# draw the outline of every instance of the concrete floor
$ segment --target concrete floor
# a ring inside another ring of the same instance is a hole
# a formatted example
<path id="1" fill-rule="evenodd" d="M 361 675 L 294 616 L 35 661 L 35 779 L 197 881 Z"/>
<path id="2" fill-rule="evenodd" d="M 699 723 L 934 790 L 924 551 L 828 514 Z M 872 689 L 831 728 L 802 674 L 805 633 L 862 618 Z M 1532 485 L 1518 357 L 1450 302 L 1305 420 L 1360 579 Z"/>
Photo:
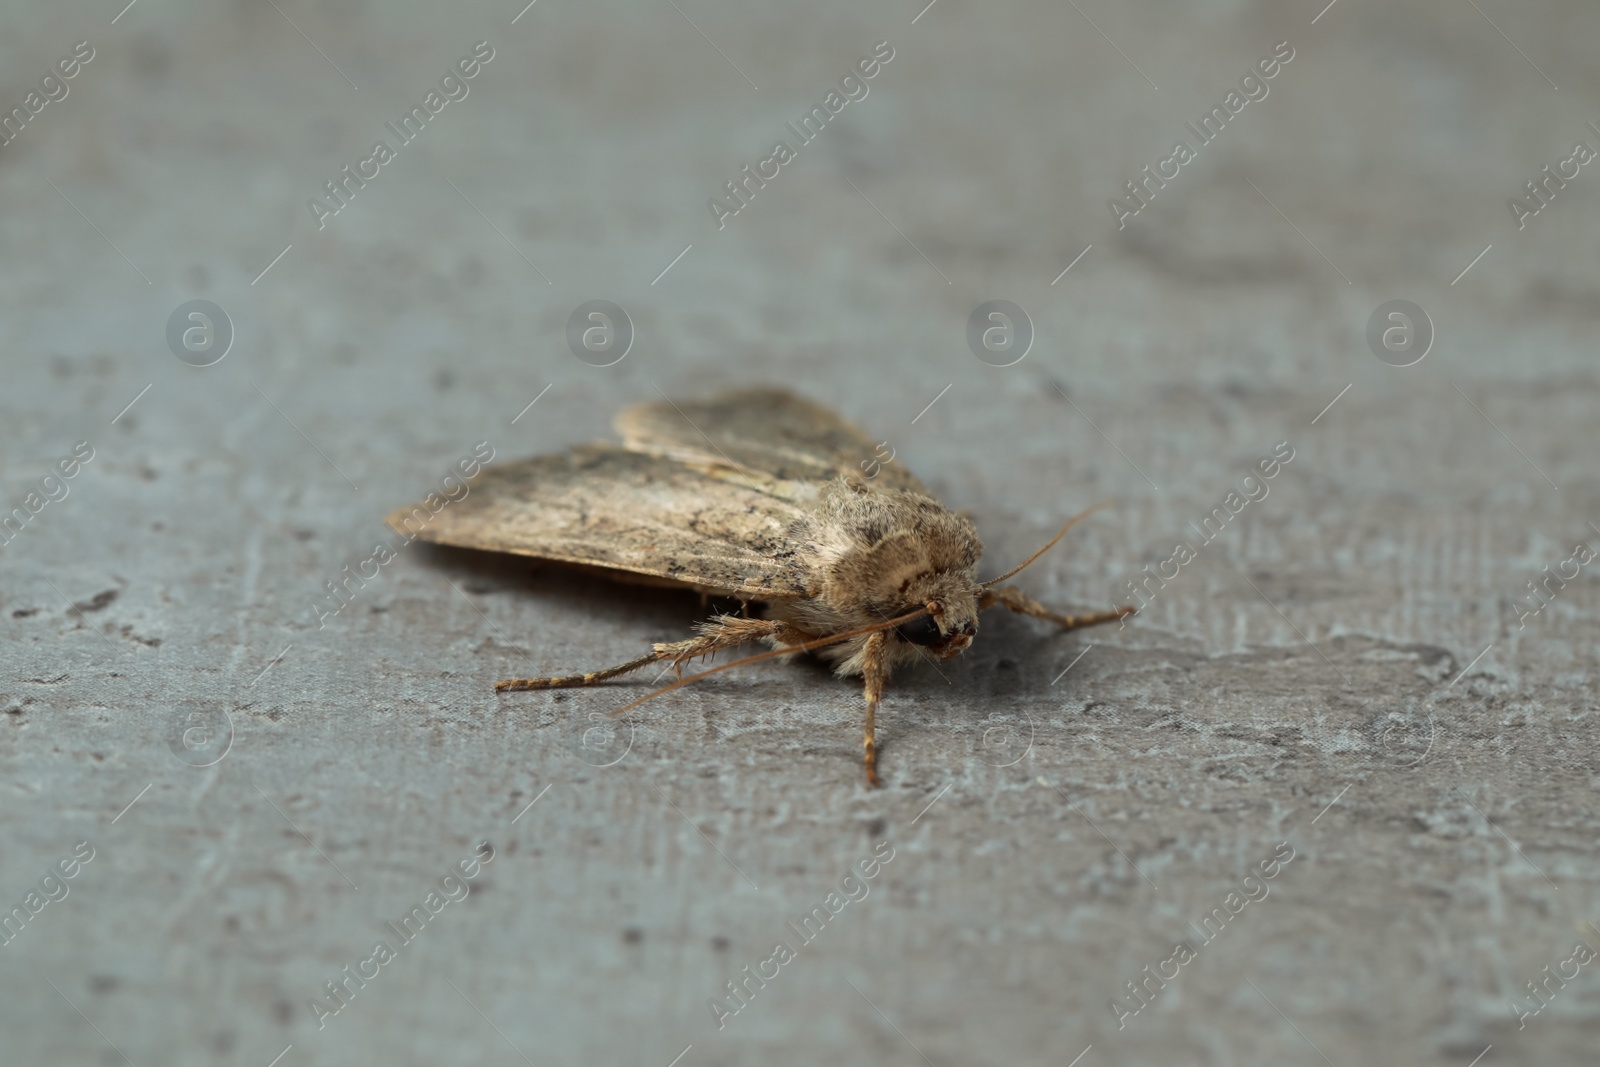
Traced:
<path id="1" fill-rule="evenodd" d="M 1600 136 L 1600 11 L 1576 0 L 1154 4 L 859 5 L 511 4 L 72 3 L 0 15 L 0 105 L 18 107 L 80 40 L 94 51 L 0 150 L 4 508 L 27 515 L 0 550 L 0 898 L 28 918 L 0 951 L 0 1063 L 139 1064 L 1053 1064 L 1592 1064 L 1600 1029 L 1600 970 L 1573 947 L 1600 944 L 1596 817 L 1596 568 L 1585 565 L 1534 615 L 1526 586 L 1600 538 L 1595 442 L 1600 175 L 1585 164 L 1520 228 L 1507 200 Z M 860 690 L 808 662 L 745 667 L 644 706 L 611 731 L 597 718 L 645 689 L 495 696 L 495 678 L 600 667 L 682 634 L 705 611 L 692 596 L 622 587 L 521 561 L 410 545 L 335 615 L 325 589 L 393 538 L 381 516 L 429 491 L 482 441 L 503 461 L 603 437 L 626 402 L 785 382 L 857 420 L 985 533 L 989 575 L 1026 556 L 1076 509 L 1114 500 L 1021 579 L 1050 603 L 1102 608 L 1186 541 L 1196 553 L 1127 626 L 1062 635 L 1024 618 L 991 618 L 966 656 L 896 677 L 879 720 L 885 789 L 864 789 L 858 758 Z M 883 40 L 894 58 L 721 229 L 708 205 Z M 1294 57 L 1120 229 L 1109 205 L 1284 40 Z M 494 55 L 334 216 L 307 207 L 482 40 Z M 568 315 L 596 298 L 625 308 L 636 336 L 620 363 L 568 352 Z M 1035 337 L 1022 361 L 974 358 L 967 318 L 995 298 L 1024 309 Z M 1419 364 L 1368 350 L 1368 319 L 1397 298 L 1424 308 L 1436 336 Z M 1193 528 L 1283 441 L 1294 458 L 1207 544 Z M 223 360 L 219 331 L 174 356 L 168 322 L 192 299 L 220 306 L 233 335 Z M 392 929 L 417 905 L 430 921 L 407 941 Z M 791 923 L 838 910 L 810 943 Z"/>

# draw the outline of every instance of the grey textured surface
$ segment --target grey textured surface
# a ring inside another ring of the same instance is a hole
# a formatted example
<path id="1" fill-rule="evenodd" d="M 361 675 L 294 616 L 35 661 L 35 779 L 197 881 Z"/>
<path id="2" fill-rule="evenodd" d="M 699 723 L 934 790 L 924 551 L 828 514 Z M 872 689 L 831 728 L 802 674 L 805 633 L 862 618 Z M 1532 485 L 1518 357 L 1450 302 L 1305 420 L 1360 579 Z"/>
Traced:
<path id="1" fill-rule="evenodd" d="M 9 109 L 80 39 L 96 56 L 0 153 L 4 282 L 1 488 L 8 511 L 81 439 L 95 458 L 0 551 L 0 901 L 17 902 L 81 840 L 95 856 L 0 952 L 0 1062 L 277 1064 L 814 1064 L 1461 1063 L 1589 1064 L 1600 1036 L 1600 964 L 1587 966 L 1519 1029 L 1514 1005 L 1600 921 L 1592 567 L 1519 626 L 1524 584 L 1600 536 L 1594 453 L 1597 187 L 1588 166 L 1519 232 L 1505 200 L 1596 132 L 1600 12 L 1573 2 L 1294 3 L 921 5 L 534 4 L 399 5 L 163 4 L 14 6 L 0 20 L 0 101 Z M 857 420 L 984 531 L 995 574 L 1089 502 L 1116 500 L 1023 577 L 1042 600 L 1094 609 L 1159 560 L 1281 440 L 1295 458 L 1127 627 L 1062 635 L 1022 618 L 989 618 L 969 654 L 897 677 L 879 720 L 886 789 L 866 791 L 858 763 L 859 688 L 807 663 L 746 667 L 641 708 L 608 744 L 590 719 L 643 689 L 495 697 L 496 677 L 604 666 L 683 633 L 704 611 L 693 597 L 629 589 L 499 558 L 411 546 L 322 627 L 323 586 L 392 537 L 380 516 L 427 491 L 481 440 L 503 460 L 603 436 L 624 402 L 785 381 Z M 882 39 L 896 56 L 824 132 L 719 232 L 705 203 Z M 496 52 L 470 86 L 320 231 L 305 205 L 481 39 Z M 1106 202 L 1283 39 L 1296 57 L 1120 232 Z M 483 840 L 496 858 L 323 1027 L 308 1005 Z M 639 331 L 626 360 L 594 369 L 566 351 L 567 314 L 596 297 L 621 303 Z M 1395 297 L 1424 306 L 1439 336 L 1421 364 L 1394 369 L 1366 350 L 1368 315 Z M 966 350 L 967 314 L 994 297 L 1022 305 L 1038 333 L 1023 362 L 996 369 Z M 167 316 L 194 297 L 218 302 L 238 333 L 224 361 L 195 369 L 166 350 Z M 883 839 L 895 857 L 810 945 L 788 929 Z M 706 1005 L 782 939 L 800 951 L 722 1030 Z M 1210 944 L 1194 928 L 1283 841 L 1295 856 Z M 1147 1008 L 1120 1021 L 1110 1002 L 1185 939 L 1198 951 Z M 232 721 L 232 747 L 214 764 L 200 732 Z"/>

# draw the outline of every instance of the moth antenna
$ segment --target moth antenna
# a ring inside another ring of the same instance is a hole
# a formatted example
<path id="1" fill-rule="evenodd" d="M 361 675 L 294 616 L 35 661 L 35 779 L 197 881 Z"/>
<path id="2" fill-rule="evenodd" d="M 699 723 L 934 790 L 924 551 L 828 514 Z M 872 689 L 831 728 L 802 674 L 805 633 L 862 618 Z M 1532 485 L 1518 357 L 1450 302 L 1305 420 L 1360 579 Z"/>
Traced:
<path id="1" fill-rule="evenodd" d="M 658 696 L 725 670 L 782 655 L 819 648 L 858 636 L 888 629 L 928 614 L 927 607 L 886 621 L 839 634 L 824 637 L 793 645 L 788 645 L 726 663 L 677 680 L 661 689 L 656 690 L 609 714 L 615 716 L 623 714 Z"/>
<path id="2" fill-rule="evenodd" d="M 1056 545 L 1075 524 L 1095 511 L 1108 505 L 1111 501 L 1103 501 L 1087 508 L 1070 519 L 1065 524 L 1051 540 L 1016 567 L 989 581 L 980 583 L 980 588 L 987 589 L 1012 577 L 1023 570 Z"/>

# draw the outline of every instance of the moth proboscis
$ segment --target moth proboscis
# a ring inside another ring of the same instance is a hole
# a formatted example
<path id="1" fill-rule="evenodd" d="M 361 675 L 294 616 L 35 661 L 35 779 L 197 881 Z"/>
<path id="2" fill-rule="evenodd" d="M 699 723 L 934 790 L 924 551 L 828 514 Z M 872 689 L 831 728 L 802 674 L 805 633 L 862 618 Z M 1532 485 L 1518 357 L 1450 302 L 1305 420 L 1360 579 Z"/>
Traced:
<path id="1" fill-rule="evenodd" d="M 656 696 L 725 669 L 776 656 L 812 650 L 834 664 L 838 676 L 862 676 L 866 703 L 863 754 L 868 784 L 878 785 L 875 715 L 893 669 L 922 657 L 951 658 L 971 645 L 981 611 L 998 606 L 1071 629 L 1123 619 L 1133 606 L 1069 616 L 1049 609 L 1006 581 L 1051 548 L 1087 511 L 1071 519 L 1043 548 L 997 579 L 976 580 L 983 546 L 970 519 L 949 510 L 899 463 L 881 466 L 869 480 L 858 469 L 861 457 L 874 455 L 874 441 L 833 412 L 781 389 L 748 389 L 690 402 L 652 401 L 625 408 L 615 421 L 624 443 L 589 445 L 487 469 L 474 480 L 471 493 L 433 516 L 416 535 L 441 544 L 520 554 L 600 570 L 613 578 L 683 588 L 765 605 L 764 618 L 718 614 L 699 624 L 690 639 L 654 644 L 650 653 L 613 667 L 579 674 L 499 681 L 496 691 L 592 686 L 665 660 L 678 671 L 678 680 L 612 713 L 621 714 Z M 684 663 L 753 641 L 766 641 L 773 649 L 684 678 Z M 403 507 L 387 518 L 398 531 L 416 509 Z"/>

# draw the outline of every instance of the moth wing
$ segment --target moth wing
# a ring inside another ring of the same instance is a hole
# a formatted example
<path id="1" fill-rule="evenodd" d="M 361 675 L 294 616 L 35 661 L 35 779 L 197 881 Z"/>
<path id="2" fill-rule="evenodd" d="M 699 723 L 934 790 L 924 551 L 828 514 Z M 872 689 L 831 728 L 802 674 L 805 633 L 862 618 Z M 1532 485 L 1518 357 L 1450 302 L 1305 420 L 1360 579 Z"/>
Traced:
<path id="1" fill-rule="evenodd" d="M 697 401 L 654 400 L 629 407 L 619 413 L 614 424 L 628 449 L 707 467 L 737 467 L 784 481 L 828 481 L 842 474 L 872 477 L 885 487 L 909 490 L 931 496 L 927 488 L 898 461 L 883 462 L 888 454 L 859 429 L 825 407 L 781 389 L 762 388 L 734 391 Z"/>
<path id="2" fill-rule="evenodd" d="M 805 515 L 804 503 L 811 486 L 761 486 L 719 478 L 669 458 L 631 451 L 612 445 L 594 445 L 488 468 L 471 482 L 467 495 L 434 511 L 424 503 L 394 511 L 386 520 L 397 532 L 441 544 L 512 553 L 654 577 L 709 590 L 760 598 L 794 598 L 808 595 L 789 532 Z"/>

